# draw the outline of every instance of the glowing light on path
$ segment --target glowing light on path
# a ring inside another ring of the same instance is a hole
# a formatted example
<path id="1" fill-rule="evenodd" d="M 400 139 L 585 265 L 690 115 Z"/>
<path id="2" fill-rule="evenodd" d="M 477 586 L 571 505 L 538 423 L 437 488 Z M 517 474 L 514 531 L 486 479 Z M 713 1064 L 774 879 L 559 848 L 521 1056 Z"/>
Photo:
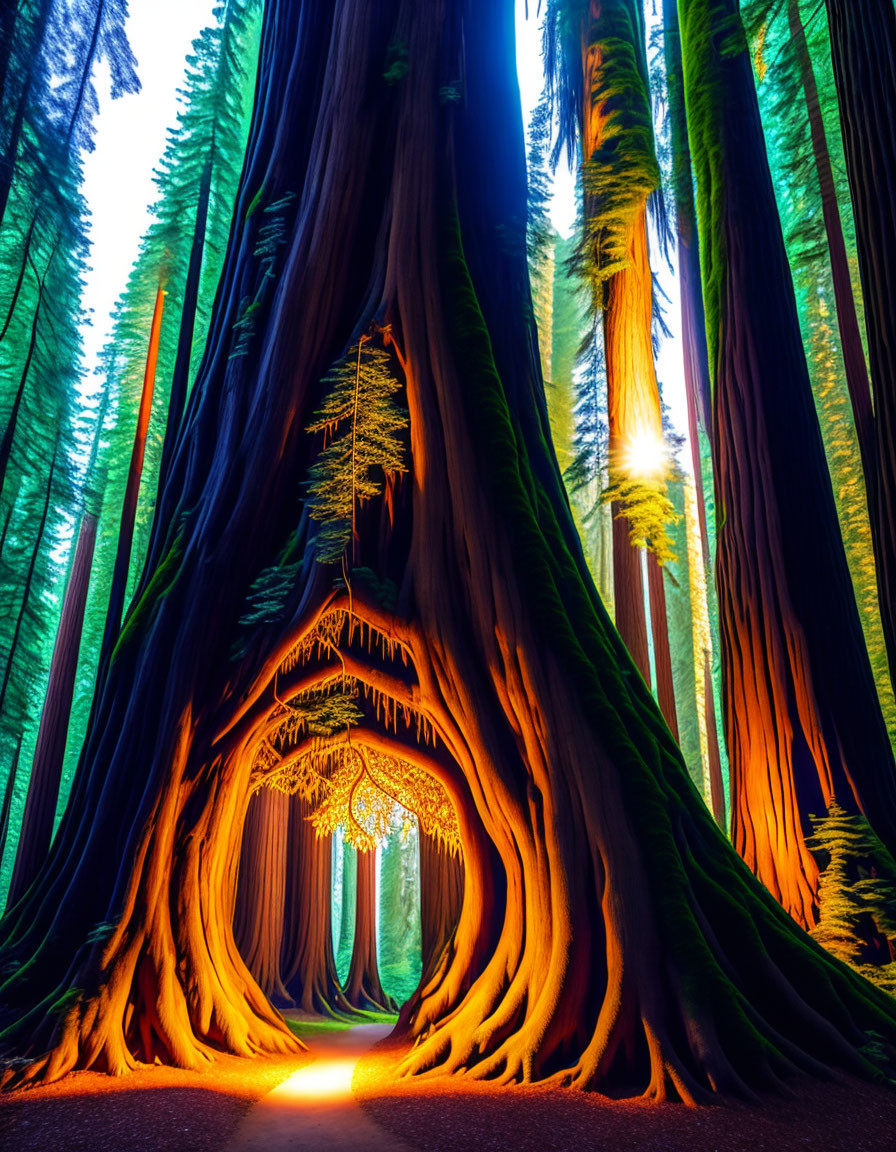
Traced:
<path id="1" fill-rule="evenodd" d="M 350 1096 L 352 1078 L 357 1062 L 357 1058 L 330 1059 L 324 1058 L 307 1067 L 299 1070 L 278 1087 L 277 1095 L 305 1101 L 312 1101 L 320 1098 L 329 1101 L 338 1096 Z"/>

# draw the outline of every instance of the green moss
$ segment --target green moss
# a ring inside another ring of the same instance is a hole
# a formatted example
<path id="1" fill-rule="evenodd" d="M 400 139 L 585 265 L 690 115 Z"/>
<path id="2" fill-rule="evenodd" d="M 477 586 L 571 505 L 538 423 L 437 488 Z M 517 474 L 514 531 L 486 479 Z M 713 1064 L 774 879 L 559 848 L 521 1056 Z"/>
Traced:
<path id="1" fill-rule="evenodd" d="M 160 601 L 172 588 L 179 572 L 183 545 L 183 535 L 181 531 L 175 538 L 156 570 L 136 605 L 130 611 L 111 655 L 110 664 L 115 662 L 121 652 L 143 629 L 151 613 Z"/>

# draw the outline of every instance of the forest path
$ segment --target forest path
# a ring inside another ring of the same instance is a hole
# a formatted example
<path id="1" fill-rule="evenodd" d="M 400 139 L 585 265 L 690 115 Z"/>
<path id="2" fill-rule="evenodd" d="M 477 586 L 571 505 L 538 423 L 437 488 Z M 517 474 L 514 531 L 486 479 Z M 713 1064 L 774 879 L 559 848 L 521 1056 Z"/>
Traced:
<path id="1" fill-rule="evenodd" d="M 289 1077 L 264 1097 L 250 1110 L 226 1148 L 226 1152 L 411 1152 L 411 1147 L 381 1127 L 361 1108 L 352 1091 L 352 1078 L 359 1059 L 378 1041 L 386 1037 L 392 1030 L 392 1024 L 370 1024 L 306 1039 L 314 1061 Z"/>

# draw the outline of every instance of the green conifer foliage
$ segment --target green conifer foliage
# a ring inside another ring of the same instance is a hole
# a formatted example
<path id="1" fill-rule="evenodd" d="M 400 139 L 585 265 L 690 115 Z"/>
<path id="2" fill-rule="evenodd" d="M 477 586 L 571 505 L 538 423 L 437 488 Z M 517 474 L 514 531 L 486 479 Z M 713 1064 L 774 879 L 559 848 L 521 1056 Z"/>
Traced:
<path id="1" fill-rule="evenodd" d="M 317 540 L 317 555 L 321 562 L 338 561 L 353 540 L 358 503 L 372 498 L 383 492 L 383 474 L 405 472 L 403 441 L 399 433 L 408 426 L 407 416 L 393 399 L 402 386 L 392 373 L 390 357 L 385 350 L 362 338 L 324 380 L 330 391 L 308 427 L 308 432 L 323 434 L 325 444 L 310 472 L 309 491 L 309 514 L 321 525 Z"/>
<path id="2" fill-rule="evenodd" d="M 812 932 L 814 938 L 837 957 L 883 988 L 896 995 L 896 864 L 883 850 L 878 839 L 862 816 L 849 813 L 834 802 L 825 817 L 812 817 L 814 833 L 806 843 L 818 855 L 821 868 L 819 887 L 819 922 Z M 886 876 L 876 872 L 871 860 L 888 865 Z M 890 958 L 881 962 L 881 954 Z"/>

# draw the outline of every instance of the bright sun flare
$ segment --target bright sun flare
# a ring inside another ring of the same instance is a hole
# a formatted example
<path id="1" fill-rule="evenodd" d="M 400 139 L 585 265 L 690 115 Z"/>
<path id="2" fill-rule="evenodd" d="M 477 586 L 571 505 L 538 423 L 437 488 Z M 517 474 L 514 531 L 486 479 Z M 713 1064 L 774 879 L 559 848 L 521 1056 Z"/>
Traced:
<path id="1" fill-rule="evenodd" d="M 664 439 L 651 431 L 645 430 L 637 433 L 627 439 L 623 452 L 623 457 L 625 470 L 632 478 L 647 479 L 661 476 L 665 471 L 668 461 L 668 451 Z"/>

